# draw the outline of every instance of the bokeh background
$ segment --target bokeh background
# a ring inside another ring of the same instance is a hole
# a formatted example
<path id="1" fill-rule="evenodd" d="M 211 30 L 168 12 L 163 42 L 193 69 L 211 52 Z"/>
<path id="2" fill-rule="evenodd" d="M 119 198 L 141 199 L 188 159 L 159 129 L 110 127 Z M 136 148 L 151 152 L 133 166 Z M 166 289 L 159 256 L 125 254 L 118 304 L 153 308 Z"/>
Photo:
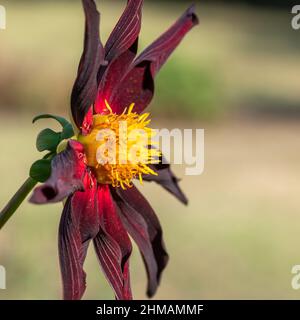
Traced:
<path id="1" fill-rule="evenodd" d="M 291 266 L 300 263 L 300 64 L 300 32 L 291 28 L 291 1 L 196 1 L 201 24 L 189 34 L 157 78 L 156 97 L 151 106 L 154 126 L 172 128 L 205 128 L 205 171 L 201 176 L 185 177 L 183 167 L 175 167 L 175 171 L 182 179 L 181 185 L 190 199 L 189 207 L 184 207 L 154 184 L 145 185 L 143 189 L 161 219 L 171 259 L 155 299 L 277 299 L 300 299 L 300 292 L 291 288 Z M 37 114 L 48 112 L 66 116 L 69 105 L 69 98 L 82 48 L 83 34 L 83 16 L 80 1 L 33 1 L 1 0 L 7 11 L 7 29 L 0 32 L 0 119 L 1 141 L 0 162 L 1 182 L 0 207 L 4 205 L 28 175 L 28 170 L 32 162 L 40 157 L 35 148 L 35 137 L 41 129 L 47 126 L 57 128 L 54 122 L 31 125 L 31 119 Z M 59 299 L 61 290 L 57 248 L 57 232 L 62 205 L 35 206 L 24 203 L 0 234 L 0 264 L 7 269 L 7 290 L 0 290 L 0 299 Z M 140 45 L 144 48 L 174 21 L 188 5 L 187 1 L 146 1 Z M 96 299 L 112 299 L 113 295 L 102 274 L 91 247 L 86 264 L 88 286 L 85 298 Z M 101 25 L 102 39 L 106 39 L 122 11 L 126 1 L 104 1 L 98 1 L 102 17 Z M 141 299 L 145 298 L 146 277 L 138 251 L 134 251 L 131 265 L 134 296 Z"/>

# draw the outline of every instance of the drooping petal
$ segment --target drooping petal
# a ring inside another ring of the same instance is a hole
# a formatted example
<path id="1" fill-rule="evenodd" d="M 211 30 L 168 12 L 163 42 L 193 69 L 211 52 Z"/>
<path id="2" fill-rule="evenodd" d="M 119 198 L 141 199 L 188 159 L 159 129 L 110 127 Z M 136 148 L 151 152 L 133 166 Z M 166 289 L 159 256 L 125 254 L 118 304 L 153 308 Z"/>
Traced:
<path id="1" fill-rule="evenodd" d="M 97 185 L 95 179 L 88 174 L 85 175 L 85 192 L 80 192 L 78 191 L 73 195 L 69 197 L 64 207 L 59 229 L 59 252 L 60 264 L 63 286 L 63 298 L 66 300 L 74 300 L 81 299 L 84 293 L 86 285 L 85 283 L 86 275 L 83 269 L 83 266 L 90 240 L 99 232 L 99 221 L 97 197 Z"/>
<path id="2" fill-rule="evenodd" d="M 75 140 L 69 140 L 66 150 L 65 150 L 54 157 L 51 164 L 52 169 L 50 178 L 43 184 L 35 189 L 29 201 L 36 204 L 52 203 L 61 201 L 76 191 L 84 189 L 83 178 L 86 171 L 86 167 L 84 157 L 84 146 Z"/>
<path id="3" fill-rule="evenodd" d="M 59 253 L 61 270 L 63 285 L 63 298 L 67 300 L 76 300 L 81 298 L 85 290 L 85 280 L 86 276 L 83 270 L 83 259 L 86 253 L 87 248 L 83 246 L 77 221 L 74 222 L 71 205 L 72 199 L 71 196 L 65 204 L 60 224 L 59 233 Z"/>
<path id="4" fill-rule="evenodd" d="M 188 204 L 188 200 L 187 198 L 179 186 L 179 180 L 172 171 L 170 165 L 168 164 L 154 164 L 149 167 L 159 175 L 155 176 L 157 175 L 145 175 L 143 176 L 143 180 L 151 182 L 153 181 L 157 183 L 167 190 L 169 192 L 175 196 L 181 202 L 186 205 Z"/>
<path id="5" fill-rule="evenodd" d="M 194 6 L 191 6 L 179 19 L 176 23 L 151 45 L 143 51 L 139 57 L 134 61 L 133 65 L 128 72 L 123 78 L 119 86 L 115 87 L 114 91 L 111 93 L 112 97 L 110 100 L 111 106 L 123 106 L 127 106 L 134 102 L 136 112 L 142 112 L 152 100 L 154 93 L 154 79 L 157 73 L 177 46 L 181 41 L 188 31 L 192 29 L 199 22 L 194 10 Z"/>
<path id="6" fill-rule="evenodd" d="M 74 121 L 78 128 L 81 128 L 85 116 L 95 101 L 98 87 L 97 76 L 100 66 L 104 60 L 104 49 L 101 43 L 99 33 L 99 25 L 100 17 L 95 4 L 94 0 L 82 0 L 85 14 L 85 34 L 84 49 L 79 66 L 77 78 L 74 85 L 71 97 L 71 108 Z"/>
<path id="7" fill-rule="evenodd" d="M 98 195 L 99 209 L 101 212 L 100 217 L 100 230 L 98 234 L 94 239 L 94 246 L 100 264 L 104 272 L 106 277 L 115 293 L 116 299 L 121 300 L 128 300 L 132 299 L 129 270 L 129 259 L 132 249 L 131 242 L 117 213 L 117 208 L 112 199 L 108 185 L 99 185 L 98 190 Z"/>
<path id="8" fill-rule="evenodd" d="M 119 213 L 126 228 L 139 247 L 146 267 L 148 279 L 148 284 L 147 293 L 151 298 L 155 293 L 159 284 L 162 272 L 166 266 L 168 261 L 168 256 L 163 239 L 163 235 L 159 220 L 148 202 L 137 189 L 135 186 L 126 190 L 119 188 L 112 191 L 113 196 L 120 209 Z"/>
<path id="9" fill-rule="evenodd" d="M 110 102 L 114 93 L 114 88 L 117 87 L 120 82 L 128 70 L 129 67 L 136 56 L 138 45 L 138 38 L 141 28 L 142 8 L 143 0 L 128 0 L 125 10 L 111 34 L 105 46 L 105 59 L 108 67 L 101 67 L 98 75 L 98 79 L 101 79 L 98 91 L 98 95 L 96 100 L 95 109 L 95 113 L 101 113 L 105 111 L 105 99 L 110 103 Z M 119 113 L 124 110 L 117 106 L 111 105 L 114 112 Z"/>

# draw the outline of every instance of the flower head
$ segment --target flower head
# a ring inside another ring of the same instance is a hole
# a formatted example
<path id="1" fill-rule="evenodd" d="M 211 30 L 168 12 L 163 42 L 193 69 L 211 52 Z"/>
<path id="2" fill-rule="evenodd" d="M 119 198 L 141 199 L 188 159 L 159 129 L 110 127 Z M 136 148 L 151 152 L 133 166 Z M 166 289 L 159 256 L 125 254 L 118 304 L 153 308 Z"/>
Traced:
<path id="1" fill-rule="evenodd" d="M 128 233 L 137 244 L 143 257 L 148 277 L 148 295 L 152 296 L 156 292 L 162 273 L 168 261 L 168 255 L 165 248 L 161 226 L 151 206 L 134 185 L 134 179 L 155 181 L 186 204 L 187 200 L 178 185 L 178 180 L 167 165 L 161 163 L 162 156 L 152 143 L 153 131 L 150 127 L 149 113 L 142 113 L 151 101 L 154 94 L 154 78 L 167 59 L 188 31 L 199 22 L 192 6 L 167 31 L 137 57 L 138 38 L 141 26 L 142 0 L 129 0 L 124 12 L 104 47 L 99 38 L 99 15 L 94 0 L 82 0 L 85 14 L 86 26 L 84 48 L 71 98 L 71 110 L 75 135 L 70 139 L 71 133 L 57 148 L 57 153 L 51 160 L 51 175 L 43 184 L 35 189 L 30 201 L 38 204 L 65 201 L 59 229 L 59 252 L 63 286 L 63 295 L 65 299 L 81 299 L 85 290 L 85 274 L 83 266 L 89 244 L 93 242 L 100 265 L 115 293 L 117 299 L 132 299 L 129 271 L 129 260 L 132 248 Z"/>
<path id="2" fill-rule="evenodd" d="M 87 163 L 95 175 L 98 183 L 106 184 L 110 184 L 114 187 L 121 187 L 125 189 L 132 186 L 132 180 L 138 177 L 142 183 L 144 174 L 157 175 L 155 171 L 148 166 L 159 161 L 160 152 L 151 145 L 153 136 L 155 135 L 155 131 L 148 127 L 150 120 L 148 120 L 149 114 L 145 113 L 142 115 L 132 112 L 134 104 L 130 105 L 128 112 L 125 108 L 122 114 L 113 113 L 107 101 L 106 103 L 109 114 L 97 114 L 93 116 L 93 123 L 89 134 L 78 134 L 78 140 L 84 146 Z"/>

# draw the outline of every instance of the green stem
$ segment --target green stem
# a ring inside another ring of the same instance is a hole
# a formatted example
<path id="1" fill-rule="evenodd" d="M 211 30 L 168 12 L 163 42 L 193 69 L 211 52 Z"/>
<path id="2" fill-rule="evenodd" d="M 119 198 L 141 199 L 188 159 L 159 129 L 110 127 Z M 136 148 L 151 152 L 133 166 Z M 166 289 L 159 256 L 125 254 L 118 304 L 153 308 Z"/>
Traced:
<path id="1" fill-rule="evenodd" d="M 33 178 L 28 178 L 12 198 L 0 213 L 0 231 L 6 223 L 12 216 L 14 213 L 25 199 L 27 196 L 35 186 L 38 182 L 32 179 Z"/>

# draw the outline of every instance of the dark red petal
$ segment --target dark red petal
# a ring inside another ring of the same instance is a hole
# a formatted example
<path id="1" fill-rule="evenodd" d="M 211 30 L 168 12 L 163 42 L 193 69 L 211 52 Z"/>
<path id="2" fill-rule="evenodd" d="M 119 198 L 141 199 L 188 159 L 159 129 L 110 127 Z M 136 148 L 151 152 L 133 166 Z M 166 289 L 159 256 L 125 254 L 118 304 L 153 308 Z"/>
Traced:
<path id="1" fill-rule="evenodd" d="M 82 123 L 81 129 L 81 133 L 84 135 L 88 135 L 90 133 L 93 123 L 93 115 L 94 113 L 93 106 L 91 106 L 85 116 Z"/>
<path id="2" fill-rule="evenodd" d="M 135 43 L 130 48 L 115 59 L 109 64 L 103 75 L 99 86 L 98 93 L 95 105 L 95 112 L 100 114 L 107 112 L 106 107 L 105 100 L 108 101 L 113 111 L 118 114 L 121 114 L 126 106 L 116 105 L 110 104 L 115 94 L 119 94 L 114 89 L 118 87 L 118 85 L 128 70 L 128 69 L 135 57 L 137 52 L 138 42 L 138 38 Z"/>
<path id="3" fill-rule="evenodd" d="M 135 186 L 131 188 L 123 191 L 121 188 L 115 189 L 113 192 L 114 197 L 120 208 L 120 213 L 123 218 L 124 224 L 130 234 L 136 242 L 142 254 L 146 267 L 148 278 L 148 286 L 147 293 L 150 297 L 154 295 L 159 284 L 162 272 L 166 266 L 168 261 L 168 256 L 163 239 L 163 233 L 158 218 L 148 202 L 138 190 Z"/>
<path id="4" fill-rule="evenodd" d="M 132 249 L 131 242 L 126 232 L 118 215 L 117 210 L 110 193 L 109 187 L 106 185 L 100 185 L 98 188 L 98 193 L 99 209 L 101 212 L 100 217 L 100 230 L 98 234 L 94 239 L 94 246 L 101 266 L 107 279 L 115 292 L 116 299 L 121 300 L 128 300 L 132 299 L 130 283 L 129 268 L 129 259 Z"/>
<path id="5" fill-rule="evenodd" d="M 104 49 L 101 43 L 99 33 L 99 23 L 100 17 L 95 4 L 94 0 L 82 0 L 84 9 L 86 22 L 85 23 L 85 34 L 84 49 L 79 66 L 77 78 L 74 85 L 71 97 L 71 109 L 74 120 L 78 128 L 81 128 L 84 119 L 86 114 L 94 103 L 96 98 L 98 85 L 97 76 L 100 66 L 104 59 Z"/>
<path id="6" fill-rule="evenodd" d="M 128 69 L 135 57 L 137 52 L 138 42 L 138 38 L 141 28 L 142 8 L 143 0 L 128 0 L 125 10 L 111 34 L 105 46 L 105 59 L 108 64 L 107 68 L 103 66 L 100 70 L 98 77 L 101 81 L 99 86 L 97 100 L 96 98 L 95 111 L 97 113 L 101 113 L 105 112 L 105 100 L 107 100 L 111 106 L 112 110 L 117 113 L 122 113 L 126 106 L 113 105 L 111 102 L 116 91 L 114 90 L 128 71 Z"/>
<path id="7" fill-rule="evenodd" d="M 175 196 L 181 202 L 186 205 L 188 204 L 188 200 L 187 198 L 179 186 L 179 180 L 174 174 L 171 169 L 169 164 L 153 164 L 155 165 L 150 165 L 151 169 L 155 171 L 158 175 L 157 176 L 153 175 L 144 175 L 143 178 L 146 181 L 152 182 L 153 181 L 157 183 L 167 190 L 169 192 Z"/>
<path id="8" fill-rule="evenodd" d="M 141 13 L 142 8 L 143 0 L 128 0 L 127 5 L 121 17 L 112 32 L 105 46 L 105 60 L 109 62 L 128 50 L 136 41 L 140 32 L 141 26 Z"/>
<path id="9" fill-rule="evenodd" d="M 131 69 L 122 80 L 121 84 L 115 90 L 118 94 L 113 95 L 113 99 L 109 102 L 114 106 L 127 106 L 134 102 L 136 112 L 142 112 L 152 100 L 154 93 L 154 77 L 166 61 L 170 55 L 178 45 L 189 30 L 190 30 L 199 22 L 194 10 L 194 6 L 192 6 L 183 14 L 175 24 L 151 45 L 143 51 L 139 57 L 135 61 Z"/>
<path id="10" fill-rule="evenodd" d="M 61 201 L 77 190 L 84 190 L 83 179 L 86 170 L 86 166 L 84 160 L 84 147 L 78 142 L 73 140 L 69 140 L 66 150 L 65 150 L 54 157 L 51 164 L 52 170 L 50 178 L 43 184 L 35 189 L 29 201 L 36 204 L 52 203 Z"/>
<path id="11" fill-rule="evenodd" d="M 96 181 L 87 174 L 85 177 L 85 192 L 77 192 L 73 195 L 69 197 L 64 207 L 59 229 L 59 253 L 61 272 L 63 284 L 63 296 L 65 300 L 74 300 L 81 299 L 84 293 L 86 285 L 85 283 L 86 275 L 83 269 L 83 266 L 90 240 L 99 232 L 99 219 L 97 201 L 97 188 Z"/>
<path id="12" fill-rule="evenodd" d="M 83 270 L 83 261 L 87 248 L 83 246 L 78 225 L 73 221 L 72 208 L 71 202 L 72 198 L 69 198 L 66 203 L 62 215 L 59 231 L 59 253 L 61 270 L 63 285 L 63 297 L 67 300 L 72 300 L 81 299 L 82 296 L 85 290 L 85 280 L 86 276 Z"/>
<path id="13" fill-rule="evenodd" d="M 125 203 L 123 201 L 118 195 L 114 189 L 112 189 L 112 194 L 117 204 L 120 209 L 120 217 L 125 227 L 138 246 L 142 255 L 145 264 L 148 277 L 148 284 L 147 293 L 150 297 L 154 295 L 157 289 L 158 285 L 158 281 L 157 277 L 158 273 L 158 269 L 154 253 L 151 242 L 147 224 L 144 218 L 136 211 Z"/>

